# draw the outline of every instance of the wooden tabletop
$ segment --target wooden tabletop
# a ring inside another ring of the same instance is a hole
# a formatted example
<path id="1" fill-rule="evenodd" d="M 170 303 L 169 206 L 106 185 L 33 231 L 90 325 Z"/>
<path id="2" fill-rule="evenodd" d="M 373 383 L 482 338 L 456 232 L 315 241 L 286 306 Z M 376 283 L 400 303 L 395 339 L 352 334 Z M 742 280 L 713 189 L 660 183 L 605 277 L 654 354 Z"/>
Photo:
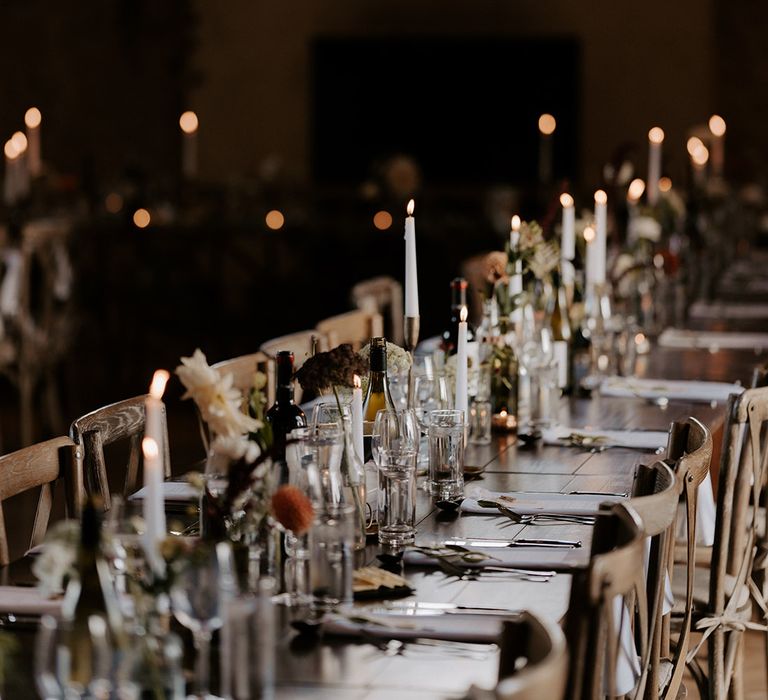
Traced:
<path id="1" fill-rule="evenodd" d="M 295 611 L 281 607 L 276 662 L 277 698 L 325 698 L 383 700 L 397 696 L 398 700 L 461 697 L 471 683 L 493 687 L 499 659 L 495 653 L 481 661 L 437 653 L 392 655 L 371 644 L 339 639 L 308 639 L 295 633 L 288 623 Z M 468 448 L 465 463 L 486 468 L 481 479 L 474 482 L 491 491 L 581 491 L 629 492 L 637 464 L 654 460 L 654 453 L 625 449 L 610 449 L 595 454 L 577 448 L 537 445 L 532 448 L 521 447 L 512 436 L 495 436 L 491 445 Z M 417 592 L 410 600 L 529 610 L 550 620 L 560 621 L 567 610 L 571 576 L 560 573 L 548 583 L 459 581 L 448 578 L 437 569 L 407 569 L 404 573 Z M 722 425 L 725 405 L 671 401 L 665 409 L 644 400 L 598 397 L 589 398 L 562 398 L 557 419 L 566 426 L 611 429 L 667 430 L 671 421 L 694 415 L 716 432 Z M 585 558 L 589 551 L 591 527 L 580 525 L 515 525 L 499 517 L 464 514 L 448 516 L 435 509 L 420 480 L 417 508 L 417 543 L 432 544 L 453 536 L 509 538 L 516 536 L 581 539 Z M 753 354 L 734 351 L 716 352 L 657 349 L 640 364 L 640 374 L 647 377 L 688 378 L 747 382 L 756 359 Z M 20 562 L 5 571 L 7 583 L 29 583 L 29 567 Z M 32 652 L 30 635 L 20 638 L 30 667 L 22 668 L 27 679 L 31 678 Z M 381 549 L 372 543 L 360 557 L 359 564 L 376 562 Z M 35 697 L 31 688 L 23 687 L 14 697 Z"/>

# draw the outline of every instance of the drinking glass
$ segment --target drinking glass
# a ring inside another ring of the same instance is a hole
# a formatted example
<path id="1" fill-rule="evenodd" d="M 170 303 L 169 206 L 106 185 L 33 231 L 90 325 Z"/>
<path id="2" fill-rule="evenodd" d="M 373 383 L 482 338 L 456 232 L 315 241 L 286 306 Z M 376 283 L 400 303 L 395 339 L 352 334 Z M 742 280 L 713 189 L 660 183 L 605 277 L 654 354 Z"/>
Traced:
<path id="1" fill-rule="evenodd" d="M 463 494 L 464 484 L 463 472 L 465 423 L 464 410 L 439 410 L 431 412 L 429 419 L 429 457 L 428 490 L 436 500 L 449 500 L 457 498 Z"/>
<path id="2" fill-rule="evenodd" d="M 233 595 L 235 586 L 230 544 L 222 542 L 212 546 L 202 545 L 189 556 L 184 566 L 176 575 L 170 592 L 174 615 L 181 624 L 192 632 L 196 653 L 196 697 L 205 700 L 217 698 L 209 692 L 210 668 L 210 645 L 212 633 L 222 627 L 227 604 Z"/>
<path id="3" fill-rule="evenodd" d="M 332 609 L 342 604 L 352 603 L 352 577 L 354 566 L 353 554 L 354 544 L 354 533 L 357 522 L 357 511 L 354 505 L 329 505 L 318 514 L 314 525 L 310 532 L 311 564 L 310 568 L 311 586 L 314 608 L 321 610 Z"/>
<path id="4" fill-rule="evenodd" d="M 476 399 L 470 404 L 469 415 L 470 413 L 469 439 L 472 444 L 483 445 L 491 443 L 492 418 L 492 405 L 490 401 Z"/>
<path id="5" fill-rule="evenodd" d="M 430 413 L 435 410 L 445 410 L 453 408 L 454 400 L 454 393 L 447 377 L 444 372 L 434 372 L 430 375 L 416 375 L 414 385 L 415 408 L 419 422 L 424 432 L 428 430 Z"/>
<path id="6" fill-rule="evenodd" d="M 381 451 L 401 450 L 408 449 L 418 453 L 421 431 L 415 410 L 411 409 L 395 412 L 387 409 L 383 409 L 377 412 L 374 422 L 371 442 L 373 459 L 379 467 Z"/>
<path id="7" fill-rule="evenodd" d="M 398 546 L 413 543 L 415 536 L 416 473 L 416 451 L 407 450 L 383 450 L 380 455 L 379 471 L 378 532 L 379 544 Z"/>
<path id="8" fill-rule="evenodd" d="M 142 503 L 138 500 L 125 500 L 119 495 L 113 495 L 110 509 L 107 513 L 104 523 L 104 553 L 115 580 L 115 586 L 124 614 L 129 614 L 132 605 L 127 598 L 130 577 L 141 572 L 145 564 L 145 552 L 143 544 L 144 523 L 142 517 Z"/>
<path id="9" fill-rule="evenodd" d="M 520 349 L 519 356 L 524 375 L 521 385 L 527 389 L 521 403 L 528 408 L 528 426 L 534 429 L 545 426 L 550 418 L 543 410 L 550 410 L 549 400 L 541 401 L 542 391 L 549 391 L 548 385 L 549 378 L 557 368 L 553 363 L 554 357 L 554 343 L 551 328 L 544 315 L 535 311 L 530 303 L 524 308 L 520 336 Z M 556 374 L 554 380 L 556 384 Z"/>

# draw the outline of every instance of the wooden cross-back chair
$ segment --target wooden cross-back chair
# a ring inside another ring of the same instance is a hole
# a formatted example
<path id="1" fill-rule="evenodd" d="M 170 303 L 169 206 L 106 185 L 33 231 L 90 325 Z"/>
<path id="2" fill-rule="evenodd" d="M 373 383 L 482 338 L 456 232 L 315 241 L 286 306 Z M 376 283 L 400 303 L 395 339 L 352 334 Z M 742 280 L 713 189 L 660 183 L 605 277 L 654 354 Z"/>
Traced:
<path id="1" fill-rule="evenodd" d="M 363 310 L 355 310 L 328 318 L 318 323 L 316 327 L 317 331 L 325 335 L 328 339 L 329 349 L 345 343 L 352 345 L 354 350 L 358 350 L 373 337 L 381 336 L 384 334 L 382 317 L 380 313 Z"/>
<path id="2" fill-rule="evenodd" d="M 617 681 L 616 672 L 622 638 L 621 622 L 615 618 L 614 611 L 617 602 L 633 600 L 637 608 L 637 638 L 641 641 L 640 656 L 644 664 L 649 652 L 647 644 L 648 624 L 643 566 L 644 546 L 643 531 L 639 516 L 626 504 L 603 504 L 594 529 L 589 566 L 573 573 L 570 599 L 565 624 L 570 660 L 566 697 L 570 700 L 601 700 L 606 696 L 617 696 Z"/>
<path id="3" fill-rule="evenodd" d="M 264 352 L 257 352 L 221 361 L 211 366 L 223 376 L 230 373 L 233 377 L 233 386 L 241 391 L 246 400 L 253 386 L 254 376 L 257 371 L 263 373 L 266 378 L 266 384 L 264 388 L 268 406 L 273 405 L 275 398 L 275 379 L 274 360 Z"/>
<path id="4" fill-rule="evenodd" d="M 392 343 L 403 345 L 404 325 L 403 292 L 401 284 L 393 278 L 388 276 L 381 276 L 362 281 L 353 286 L 351 293 L 352 303 L 359 309 L 372 313 L 379 313 L 385 321 L 385 334 Z"/>
<path id="5" fill-rule="evenodd" d="M 83 472 L 86 491 L 90 494 L 100 496 L 106 510 L 111 507 L 110 489 L 104 452 L 104 447 L 118 441 L 129 440 L 129 453 L 121 495 L 128 496 L 137 489 L 138 470 L 141 459 L 141 442 L 144 435 L 146 416 L 145 408 L 146 394 L 99 408 L 75 420 L 71 425 L 70 434 L 73 441 L 82 447 L 83 455 Z M 165 408 L 163 404 L 161 421 L 163 434 L 162 450 L 165 478 L 170 478 L 170 459 Z"/>
<path id="6" fill-rule="evenodd" d="M 701 595 L 696 565 L 697 551 L 697 521 L 699 488 L 709 473 L 714 443 L 710 431 L 697 419 L 691 417 L 687 419 L 673 422 L 670 429 L 665 461 L 674 471 L 682 503 L 685 525 L 685 538 L 676 551 L 675 543 L 676 525 L 670 536 L 667 551 L 667 570 L 672 578 L 674 597 L 674 607 L 672 613 L 663 615 L 660 633 L 654 641 L 651 659 L 658 663 L 658 676 L 655 683 L 649 683 L 646 689 L 646 698 L 662 697 L 666 700 L 676 698 L 682 684 L 691 638 L 697 592 Z M 676 620 L 674 650 L 671 650 L 671 618 L 673 614 Z M 683 566 L 675 568 L 676 556 Z"/>
<path id="7" fill-rule="evenodd" d="M 662 674 L 661 667 L 663 662 L 661 652 L 662 629 L 664 622 L 664 609 L 665 591 L 669 574 L 669 552 L 674 540 L 679 498 L 682 486 L 672 469 L 663 461 L 657 461 L 650 465 L 640 465 L 637 471 L 630 504 L 641 519 L 644 536 L 647 542 L 646 604 L 649 617 L 649 628 L 648 635 L 649 653 L 633 697 L 649 700 L 663 696 L 676 697 L 676 690 L 667 685 L 665 689 L 660 689 Z M 684 670 L 685 658 L 684 654 L 677 661 L 680 668 Z M 667 677 L 672 678 L 675 673 L 666 673 Z"/>
<path id="8" fill-rule="evenodd" d="M 82 489 L 82 478 L 79 448 L 67 437 L 60 437 L 30 446 L 0 457 L 0 566 L 5 566 L 10 562 L 9 550 L 3 506 L 5 500 L 39 486 L 40 491 L 29 548 L 35 547 L 41 543 L 47 530 L 53 503 L 53 488 L 58 481 L 63 483 L 67 517 L 79 517 Z"/>
<path id="9" fill-rule="evenodd" d="M 689 667 L 704 697 L 716 700 L 743 696 L 741 672 L 743 632 L 752 625 L 751 593 L 761 606 L 765 605 L 759 591 L 750 583 L 757 549 L 758 509 L 750 505 L 759 503 L 762 487 L 765 482 L 765 430 L 768 423 L 768 387 L 750 389 L 729 398 L 721 457 L 716 510 L 715 542 L 712 551 L 711 564 L 708 568 L 699 567 L 697 574 L 708 583 L 708 595 L 705 600 L 695 600 L 694 622 L 708 645 L 706 673 L 696 657 L 700 644 L 688 654 Z"/>
<path id="10" fill-rule="evenodd" d="M 498 682 L 494 690 L 485 690 L 473 685 L 466 696 L 471 700 L 563 700 L 568 670 L 568 654 L 563 633 L 559 626 L 543 620 L 526 611 L 503 623 L 500 641 L 500 654 Z"/>
<path id="11" fill-rule="evenodd" d="M 274 360 L 280 351 L 291 351 L 294 355 L 294 370 L 300 368 L 306 359 L 312 355 L 313 351 L 322 352 L 329 350 L 328 338 L 322 333 L 316 330 L 307 330 L 269 340 L 261 345 L 260 350 Z M 295 389 L 295 399 L 297 403 L 301 403 L 303 392 L 297 382 Z"/>
<path id="12" fill-rule="evenodd" d="M 29 222 L 23 227 L 18 249 L 6 251 L 6 274 L 2 283 L 4 301 L 10 308 L 3 308 L 5 336 L 0 344 L 0 370 L 16 384 L 19 394 L 20 427 L 22 444 L 29 445 L 33 442 L 36 428 L 41 421 L 35 419 L 44 417 L 54 434 L 63 430 L 55 371 L 68 346 L 72 334 L 71 299 L 72 271 L 67 250 L 67 245 L 71 227 L 67 221 L 55 219 L 43 219 Z M 36 414 L 35 391 L 41 385 L 44 414 Z"/>

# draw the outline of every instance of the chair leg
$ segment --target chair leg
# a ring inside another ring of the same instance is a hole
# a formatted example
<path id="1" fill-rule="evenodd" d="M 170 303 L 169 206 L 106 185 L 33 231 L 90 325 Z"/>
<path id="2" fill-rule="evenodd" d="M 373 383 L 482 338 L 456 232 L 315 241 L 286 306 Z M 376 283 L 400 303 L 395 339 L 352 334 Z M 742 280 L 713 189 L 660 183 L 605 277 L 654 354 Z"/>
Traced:
<path id="1" fill-rule="evenodd" d="M 731 644 L 735 644 L 735 658 L 733 664 L 733 670 L 729 685 L 728 694 L 729 700 L 744 700 L 744 696 L 745 692 L 743 680 L 743 654 L 745 642 L 745 634 L 741 632 L 731 632 L 730 635 L 738 635 L 737 639 L 729 640 Z"/>
<path id="2" fill-rule="evenodd" d="M 725 633 L 721 626 L 712 633 L 708 640 L 708 670 L 709 692 L 709 700 L 726 700 L 725 691 L 725 678 L 724 667 L 725 645 Z"/>
<path id="3" fill-rule="evenodd" d="M 28 370 L 21 369 L 19 376 L 18 384 L 19 390 L 20 416 L 20 428 L 22 447 L 26 447 L 32 444 L 34 440 L 33 409 L 33 395 L 34 383 L 32 375 Z"/>

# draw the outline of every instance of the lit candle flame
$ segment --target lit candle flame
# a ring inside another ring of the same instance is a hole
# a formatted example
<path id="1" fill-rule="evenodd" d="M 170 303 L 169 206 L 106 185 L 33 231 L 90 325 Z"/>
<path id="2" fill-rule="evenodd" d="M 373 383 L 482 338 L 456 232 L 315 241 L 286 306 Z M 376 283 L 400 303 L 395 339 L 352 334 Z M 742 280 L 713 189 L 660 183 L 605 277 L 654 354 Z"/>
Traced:
<path id="1" fill-rule="evenodd" d="M 353 385 L 355 389 L 360 389 L 361 387 L 361 379 L 357 374 L 353 374 Z"/>
<path id="2" fill-rule="evenodd" d="M 696 151 L 705 146 L 704 145 L 701 139 L 695 136 L 691 136 L 687 141 L 686 147 L 689 155 L 693 157 L 695 155 Z"/>
<path id="3" fill-rule="evenodd" d="M 31 107 L 26 111 L 24 119 L 25 125 L 29 128 L 36 128 L 40 126 L 42 118 L 40 110 L 36 107 Z"/>
<path id="4" fill-rule="evenodd" d="M 556 126 L 556 120 L 553 115 L 547 113 L 543 113 L 539 118 L 538 123 L 538 127 L 540 131 L 543 135 L 548 136 L 555 132 Z"/>
<path id="5" fill-rule="evenodd" d="M 710 117 L 708 124 L 710 130 L 713 135 L 717 137 L 721 137 L 725 135 L 726 129 L 726 124 L 724 119 L 719 115 L 715 114 Z"/>
<path id="6" fill-rule="evenodd" d="M 150 396 L 155 399 L 161 399 L 164 393 L 168 381 L 170 377 L 168 370 L 160 369 L 154 372 L 149 391 Z"/>
<path id="7" fill-rule="evenodd" d="M 699 166 L 705 166 L 709 158 L 709 150 L 703 145 L 696 150 L 692 156 L 693 163 Z"/>
<path id="8" fill-rule="evenodd" d="M 643 194 L 645 190 L 645 182 L 639 178 L 635 178 L 629 185 L 627 194 L 628 198 L 632 201 L 638 201 Z"/>
<path id="9" fill-rule="evenodd" d="M 27 148 L 28 142 L 26 135 L 21 131 L 17 131 L 12 135 L 11 139 L 18 153 L 21 154 L 25 152 Z"/>
<path id="10" fill-rule="evenodd" d="M 596 204 L 601 204 L 603 205 L 607 203 L 607 193 L 603 190 L 597 190 L 594 195 L 594 199 Z"/>
<path id="11" fill-rule="evenodd" d="M 672 182 L 670 177 L 664 176 L 659 179 L 659 190 L 664 193 L 669 192 L 672 188 Z"/>
<path id="12" fill-rule="evenodd" d="M 595 238 L 595 231 L 593 227 L 589 226 L 584 228 L 583 236 L 586 242 L 588 243 L 592 242 Z"/>
<path id="13" fill-rule="evenodd" d="M 15 145 L 10 138 L 4 145 L 4 153 L 7 159 L 12 160 L 18 157 L 19 153 Z"/>
<path id="14" fill-rule="evenodd" d="M 560 197 L 560 203 L 563 208 L 568 208 L 574 206 L 574 200 L 571 195 L 567 193 L 563 193 Z"/>
<path id="15" fill-rule="evenodd" d="M 468 315 L 468 311 L 467 306 L 462 306 L 461 310 L 460 311 L 460 320 L 463 324 L 467 321 Z"/>
<path id="16" fill-rule="evenodd" d="M 142 449 L 145 460 L 148 459 L 156 459 L 159 455 L 159 450 L 157 442 L 153 438 L 149 437 L 144 437 L 142 441 Z"/>
<path id="17" fill-rule="evenodd" d="M 198 118 L 195 112 L 191 111 L 186 111 L 181 116 L 179 120 L 179 124 L 182 131 L 187 134 L 191 134 L 197 131 L 199 124 Z"/>
<path id="18" fill-rule="evenodd" d="M 649 141 L 655 144 L 661 144 L 665 137 L 664 131 L 659 127 L 654 127 L 649 130 L 648 135 Z"/>
<path id="19" fill-rule="evenodd" d="M 410 199 L 408 203 L 406 208 L 408 217 L 409 216 L 413 216 L 415 205 L 414 199 Z"/>
<path id="20" fill-rule="evenodd" d="M 512 217 L 511 222 L 511 229 L 516 232 L 520 230 L 521 224 L 521 219 L 519 215 L 516 214 Z"/>

